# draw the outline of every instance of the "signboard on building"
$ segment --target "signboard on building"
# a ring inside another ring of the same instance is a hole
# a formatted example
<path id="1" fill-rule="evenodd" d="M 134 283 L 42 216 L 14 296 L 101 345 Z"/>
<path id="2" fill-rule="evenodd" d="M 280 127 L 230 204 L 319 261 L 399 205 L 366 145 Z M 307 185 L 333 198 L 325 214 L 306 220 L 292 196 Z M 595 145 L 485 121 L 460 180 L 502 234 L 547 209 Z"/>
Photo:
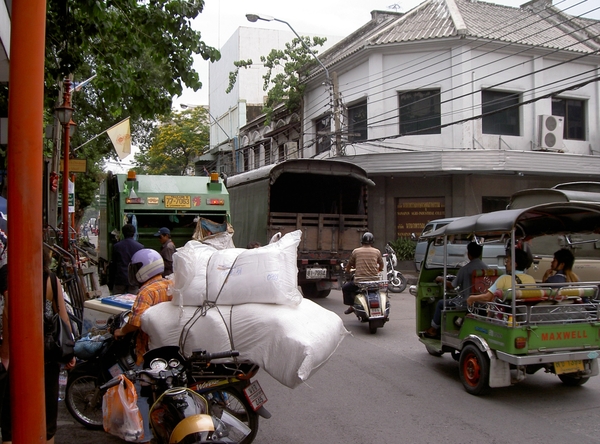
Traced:
<path id="1" fill-rule="evenodd" d="M 398 198 L 396 205 L 396 213 L 397 237 L 408 237 L 413 233 L 419 235 L 428 221 L 445 217 L 445 197 L 429 197 L 427 198 Z"/>
<path id="2" fill-rule="evenodd" d="M 87 159 L 69 159 L 69 172 L 76 172 L 74 173 L 80 172 L 85 173 L 87 170 Z M 59 169 L 62 173 L 64 166 L 64 161 L 65 160 L 61 159 Z"/>

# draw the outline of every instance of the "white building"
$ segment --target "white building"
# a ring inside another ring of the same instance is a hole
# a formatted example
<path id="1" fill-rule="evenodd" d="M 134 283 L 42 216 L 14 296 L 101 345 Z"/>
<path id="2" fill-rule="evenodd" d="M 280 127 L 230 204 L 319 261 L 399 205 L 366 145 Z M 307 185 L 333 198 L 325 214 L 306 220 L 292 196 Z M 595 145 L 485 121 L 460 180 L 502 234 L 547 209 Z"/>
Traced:
<path id="1" fill-rule="evenodd" d="M 302 146 L 304 157 L 337 157 L 362 166 L 377 185 L 369 191 L 369 224 L 380 243 L 419 230 L 427 220 L 443 217 L 468 215 L 503 208 L 512 192 L 525 188 L 550 186 L 567 181 L 600 180 L 600 82 L 600 21 L 567 16 L 554 7 L 550 0 L 539 0 L 514 8 L 470 0 L 428 0 L 404 15 L 373 11 L 371 21 L 319 57 L 331 73 L 337 73 L 339 91 L 343 104 L 340 149 L 330 148 L 332 138 L 327 137 L 332 109 L 324 99 L 324 70 L 314 69 L 305 98 Z"/>
<path id="2" fill-rule="evenodd" d="M 210 153 L 203 158 L 218 162 L 217 169 L 228 174 L 243 171 L 244 167 L 239 165 L 245 161 L 241 157 L 232 155 L 239 149 L 239 129 L 261 114 L 267 93 L 263 88 L 264 82 L 263 77 L 267 71 L 260 61 L 260 56 L 266 56 L 274 49 L 284 49 L 286 44 L 296 37 L 291 30 L 274 30 L 255 27 L 239 27 L 220 50 L 222 58 L 217 62 L 211 63 L 209 69 L 209 107 L 211 116 Z M 235 71 L 234 61 L 249 59 L 253 61 L 252 67 L 240 69 L 234 87 L 230 93 L 226 93 L 231 72 Z M 327 48 L 339 41 L 340 37 L 322 36 L 328 38 L 323 48 Z M 252 165 L 259 166 L 259 155 L 258 153 Z M 261 157 L 264 165 L 264 150 Z"/>

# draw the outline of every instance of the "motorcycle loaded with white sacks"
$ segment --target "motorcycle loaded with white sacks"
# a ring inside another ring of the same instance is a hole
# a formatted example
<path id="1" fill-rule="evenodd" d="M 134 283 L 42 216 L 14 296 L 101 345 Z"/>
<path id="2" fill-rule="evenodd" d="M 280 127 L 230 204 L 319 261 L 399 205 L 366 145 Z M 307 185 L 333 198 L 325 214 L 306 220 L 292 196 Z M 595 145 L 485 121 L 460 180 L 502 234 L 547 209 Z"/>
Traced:
<path id="1" fill-rule="evenodd" d="M 385 272 L 388 282 L 387 286 L 388 290 L 397 293 L 404 291 L 407 285 L 407 279 L 400 271 L 396 270 L 397 262 L 397 257 L 395 251 L 389 242 L 385 245 L 385 252 L 383 255 L 385 263 Z"/>
<path id="2" fill-rule="evenodd" d="M 375 334 L 389 319 L 390 303 L 387 292 L 387 280 L 381 279 L 381 274 L 384 267 L 382 254 L 373 247 L 374 237 L 370 232 L 365 232 L 362 237 L 361 242 L 362 246 L 354 250 L 349 261 L 344 268 L 347 274 L 351 273 L 351 278 L 345 283 L 342 289 L 344 296 L 344 301 L 348 306 L 352 300 L 352 304 L 344 314 L 354 313 L 361 322 L 368 322 L 370 333 Z"/>

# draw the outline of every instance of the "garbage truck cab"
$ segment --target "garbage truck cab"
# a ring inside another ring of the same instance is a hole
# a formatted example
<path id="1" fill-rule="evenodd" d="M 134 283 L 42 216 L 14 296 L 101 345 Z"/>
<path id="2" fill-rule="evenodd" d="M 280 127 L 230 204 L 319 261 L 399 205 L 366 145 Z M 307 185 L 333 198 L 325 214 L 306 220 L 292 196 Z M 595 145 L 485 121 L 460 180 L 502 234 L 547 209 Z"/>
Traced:
<path id="1" fill-rule="evenodd" d="M 456 290 L 438 282 L 437 277 L 455 275 L 459 268 L 450 268 L 447 263 L 429 265 L 425 257 L 417 285 L 409 289 L 416 299 L 416 333 L 431 355 L 439 357 L 448 352 L 459 364 L 459 375 L 466 391 L 476 395 L 484 393 L 491 388 L 509 386 L 540 370 L 555 374 L 568 386 L 580 386 L 591 377 L 599 374 L 598 359 L 600 351 L 600 299 L 599 295 L 600 275 L 593 280 L 555 284 L 539 282 L 532 284 L 519 283 L 513 275 L 510 288 L 493 292 L 494 300 L 469 306 L 448 304 L 449 300 L 457 296 Z M 535 247 L 537 240 L 552 238 L 556 249 L 560 248 L 556 240 L 575 235 L 586 235 L 586 241 L 591 248 L 600 248 L 600 205 L 567 202 L 538 205 L 528 208 L 499 211 L 460 218 L 424 236 L 430 244 L 436 243 L 447 251 L 447 243 L 458 238 L 483 244 L 492 243 L 505 245 L 510 251 L 511 269 L 515 270 L 515 246 L 527 244 Z M 502 271 L 497 269 L 472 271 L 470 294 L 484 294 Z M 425 331 L 430 327 L 439 300 L 444 301 L 439 332 L 432 337 Z"/>
<path id="2" fill-rule="evenodd" d="M 147 248 L 153 248 L 160 252 L 161 244 L 155 235 L 161 227 L 168 227 L 176 247 L 181 247 L 194 236 L 205 236 L 227 230 L 227 226 L 230 221 L 230 207 L 227 189 L 217 173 L 213 173 L 209 176 L 181 176 L 137 175 L 132 170 L 125 174 L 109 174 L 100 186 L 99 255 L 99 275 L 101 284 L 107 284 L 109 277 L 109 266 L 112 256 L 112 245 L 122 238 L 121 229 L 124 224 L 131 223 L 136 227 L 137 240 Z"/>

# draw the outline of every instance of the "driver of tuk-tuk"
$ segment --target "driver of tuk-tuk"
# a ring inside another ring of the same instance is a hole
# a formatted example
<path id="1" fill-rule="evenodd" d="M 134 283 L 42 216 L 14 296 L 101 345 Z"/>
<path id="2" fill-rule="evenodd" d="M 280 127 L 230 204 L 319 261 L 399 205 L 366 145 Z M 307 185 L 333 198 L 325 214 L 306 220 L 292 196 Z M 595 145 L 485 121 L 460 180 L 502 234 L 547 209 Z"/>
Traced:
<path id="1" fill-rule="evenodd" d="M 474 270 L 485 270 L 489 267 L 481 259 L 483 247 L 475 242 L 470 242 L 467 246 L 467 254 L 469 261 L 467 264 L 460 268 L 455 278 L 451 281 L 446 280 L 445 276 L 438 276 L 435 282 L 440 283 L 446 282 L 446 287 L 452 289 L 458 289 L 458 296 L 446 301 L 446 307 L 464 307 L 466 303 L 466 299 L 470 294 L 472 285 L 471 281 L 471 277 Z M 431 327 L 424 332 L 424 336 L 430 338 L 439 338 L 442 313 L 444 306 L 444 300 L 442 299 L 437 303 L 433 318 L 431 322 Z"/>
<path id="2" fill-rule="evenodd" d="M 510 249 L 507 249 L 505 258 L 506 274 L 498 278 L 492 286 L 484 294 L 472 295 L 467 298 L 467 305 L 472 305 L 476 302 L 490 302 L 494 300 L 494 294 L 496 290 L 503 290 L 512 288 L 512 263 Z M 514 273 L 517 284 L 536 284 L 535 278 L 525 273 L 525 270 L 531 266 L 533 257 L 521 248 L 515 248 L 515 268 Z"/>

